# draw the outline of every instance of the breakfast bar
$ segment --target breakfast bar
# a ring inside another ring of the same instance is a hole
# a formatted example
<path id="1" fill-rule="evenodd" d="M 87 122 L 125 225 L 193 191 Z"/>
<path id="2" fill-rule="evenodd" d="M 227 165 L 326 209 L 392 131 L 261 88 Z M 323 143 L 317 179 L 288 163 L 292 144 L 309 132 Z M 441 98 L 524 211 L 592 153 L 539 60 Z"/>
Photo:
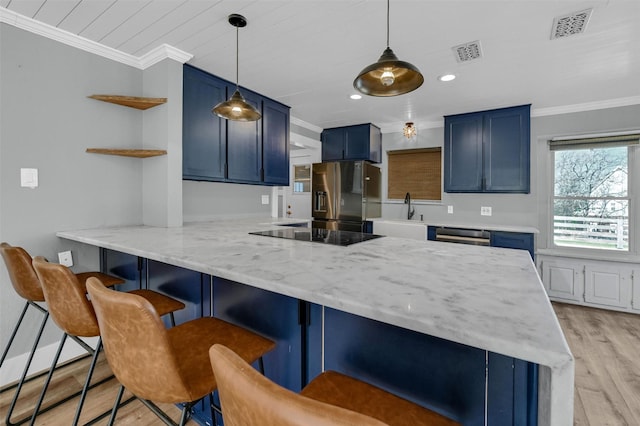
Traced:
<path id="1" fill-rule="evenodd" d="M 100 248 L 102 267 L 111 273 L 117 272 L 119 259 L 134 259 L 129 264 L 148 262 L 146 276 L 152 271 L 179 269 L 158 287 L 195 302 L 192 315 L 219 315 L 230 321 L 237 320 L 277 338 L 281 359 L 266 362 L 266 375 L 294 390 L 324 369 L 344 369 L 458 420 L 465 425 L 535 424 L 549 426 L 569 426 L 573 424 L 574 360 L 533 263 L 527 251 L 385 237 L 358 242 L 344 246 L 254 234 L 280 230 L 292 220 L 252 218 L 191 223 L 178 227 L 129 226 L 57 232 L 58 237 Z M 293 339 L 277 324 L 287 323 L 298 331 Z"/>

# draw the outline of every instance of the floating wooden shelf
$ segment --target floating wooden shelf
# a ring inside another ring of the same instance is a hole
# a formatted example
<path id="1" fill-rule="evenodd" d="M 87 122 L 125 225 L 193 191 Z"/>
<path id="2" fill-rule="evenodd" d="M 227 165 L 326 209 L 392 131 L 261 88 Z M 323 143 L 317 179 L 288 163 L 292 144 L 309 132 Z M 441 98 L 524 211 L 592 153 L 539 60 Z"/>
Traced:
<path id="1" fill-rule="evenodd" d="M 88 96 L 90 98 L 102 101 L 121 105 L 143 110 L 145 110 L 155 106 L 163 104 L 167 102 L 167 98 L 132 97 L 132 96 L 103 95 L 102 95 L 99 94 Z"/>
<path id="2" fill-rule="evenodd" d="M 114 149 L 92 148 L 87 148 L 86 151 L 88 153 L 92 153 L 110 155 L 124 156 L 128 157 L 145 158 L 157 156 L 166 155 L 168 151 L 164 150 L 156 150 L 134 149 Z"/>

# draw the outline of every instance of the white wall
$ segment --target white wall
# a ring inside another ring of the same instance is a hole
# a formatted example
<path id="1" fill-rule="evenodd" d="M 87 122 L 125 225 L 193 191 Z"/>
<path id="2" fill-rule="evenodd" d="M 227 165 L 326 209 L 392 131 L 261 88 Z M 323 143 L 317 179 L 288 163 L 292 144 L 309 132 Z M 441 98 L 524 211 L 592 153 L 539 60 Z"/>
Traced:
<path id="1" fill-rule="evenodd" d="M 91 94 L 141 95 L 142 71 L 56 42 L 5 24 L 0 24 L 0 124 L 0 240 L 23 247 L 33 255 L 42 255 L 57 261 L 57 252 L 71 248 L 78 269 L 98 269 L 98 251 L 56 238 L 55 231 L 142 223 L 142 161 L 154 161 L 84 153 L 88 147 L 142 148 L 142 120 L 140 111 L 87 98 Z M 23 304 L 12 288 L 5 268 L 0 266 L 0 347 L 4 348 Z M 31 315 L 8 357 L 28 351 L 40 319 L 37 315 Z M 40 186 L 35 189 L 20 188 L 20 167 L 33 167 L 39 170 Z M 51 324 L 42 340 L 42 346 L 58 340 L 61 333 Z"/>

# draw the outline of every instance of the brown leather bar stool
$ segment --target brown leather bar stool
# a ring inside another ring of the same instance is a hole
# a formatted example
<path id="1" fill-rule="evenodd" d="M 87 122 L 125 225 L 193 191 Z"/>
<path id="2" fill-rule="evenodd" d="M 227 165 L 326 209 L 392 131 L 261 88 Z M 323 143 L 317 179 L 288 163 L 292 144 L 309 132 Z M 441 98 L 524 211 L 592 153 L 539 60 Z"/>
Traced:
<path id="1" fill-rule="evenodd" d="M 39 304 L 46 301 L 38 278 L 32 266 L 32 257 L 21 247 L 12 246 L 4 241 L 0 245 L 0 253 L 3 258 L 12 285 L 17 294 L 25 300 L 25 305 L 0 359 L 0 369 L 4 362 L 21 324 L 29 307 L 33 307 L 44 315 L 22 374 L 17 384 L 15 393 L 6 416 L 6 425 L 23 424 L 31 418 L 26 418 L 12 424 L 11 417 L 30 367 L 49 315 L 48 310 Z M 91 276 L 97 277 L 107 285 L 111 286 L 125 282 L 123 279 L 98 272 L 86 272 L 75 275 L 79 281 L 84 282 Z M 69 396 L 47 408 L 52 408 L 78 395 L 79 393 Z"/>
<path id="2" fill-rule="evenodd" d="M 79 337 L 100 337 L 100 332 L 97 319 L 91 301 L 87 299 L 86 284 L 82 282 L 66 266 L 49 262 L 44 258 L 39 256 L 33 259 L 33 267 L 40 281 L 49 311 L 54 321 L 64 332 L 50 370 L 32 415 L 31 424 L 35 421 L 66 339 L 69 336 L 79 344 L 93 356 L 72 424 L 77 425 L 90 384 L 92 376 L 103 341 L 99 339 L 95 351 L 83 341 Z M 151 290 L 134 290 L 129 292 L 146 300 L 159 316 L 167 314 L 173 316 L 173 312 L 185 308 L 184 303 L 172 298 Z M 95 276 L 89 279 L 97 279 Z"/>
<path id="3" fill-rule="evenodd" d="M 209 348 L 216 343 L 223 344 L 234 350 L 247 364 L 259 360 L 262 367 L 262 356 L 276 346 L 274 342 L 250 331 L 216 318 L 206 317 L 192 320 L 167 330 L 149 302 L 136 295 L 116 292 L 105 288 L 95 277 L 87 280 L 87 288 L 94 306 L 109 365 L 122 386 L 116 399 L 109 424 L 113 424 L 124 388 L 128 389 L 167 424 L 175 424 L 150 401 L 184 404 L 179 425 L 184 425 L 188 419 L 193 405 L 208 395 L 211 415 L 215 419 L 213 400 L 211 394 L 217 387 L 209 359 Z"/>
<path id="4" fill-rule="evenodd" d="M 229 349 L 221 345 L 214 345 L 210 350 L 210 360 L 218 385 L 225 426 L 303 426 L 307 425 L 330 426 L 362 425 L 373 426 L 387 425 L 394 426 L 460 426 L 460 424 L 446 417 L 362 381 L 331 371 L 322 373 L 311 382 L 298 394 L 281 387 L 260 374 Z"/>

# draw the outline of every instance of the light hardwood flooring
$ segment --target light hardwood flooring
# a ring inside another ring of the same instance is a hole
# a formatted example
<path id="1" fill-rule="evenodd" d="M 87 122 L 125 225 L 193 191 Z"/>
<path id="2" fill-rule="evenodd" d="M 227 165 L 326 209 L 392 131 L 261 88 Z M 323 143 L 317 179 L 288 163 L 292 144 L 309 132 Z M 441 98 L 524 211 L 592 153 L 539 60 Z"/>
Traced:
<path id="1" fill-rule="evenodd" d="M 574 424 L 582 426 L 640 426 L 640 315 L 616 312 L 567 304 L 554 303 L 553 305 L 562 328 L 575 359 L 575 389 Z"/>
<path id="2" fill-rule="evenodd" d="M 640 426 L 640 315 L 622 313 L 566 304 L 554 303 L 554 308 L 576 361 L 574 423 L 580 426 Z M 61 368 L 54 376 L 46 401 L 51 401 L 80 389 L 84 381 L 89 360 L 86 359 Z M 110 409 L 119 386 L 114 378 L 106 383 L 91 390 L 84 407 L 81 419 L 81 424 Z M 164 424 L 137 400 L 120 409 L 116 425 L 157 425 Z M 68 426 L 73 418 L 78 397 L 36 418 L 36 425 Z M 12 420 L 16 421 L 29 414 L 29 408 L 37 398 L 44 379 L 40 378 L 27 383 L 24 388 Z M 4 424 L 7 410 L 13 396 L 13 389 L 0 392 L 0 424 Z M 95 382 L 110 375 L 108 364 L 102 358 L 95 374 Z M 179 418 L 179 409 L 170 404 L 160 404 L 161 408 L 176 420 Z M 103 425 L 107 423 L 106 419 L 96 424 Z M 196 425 L 191 420 L 188 425 Z"/>

